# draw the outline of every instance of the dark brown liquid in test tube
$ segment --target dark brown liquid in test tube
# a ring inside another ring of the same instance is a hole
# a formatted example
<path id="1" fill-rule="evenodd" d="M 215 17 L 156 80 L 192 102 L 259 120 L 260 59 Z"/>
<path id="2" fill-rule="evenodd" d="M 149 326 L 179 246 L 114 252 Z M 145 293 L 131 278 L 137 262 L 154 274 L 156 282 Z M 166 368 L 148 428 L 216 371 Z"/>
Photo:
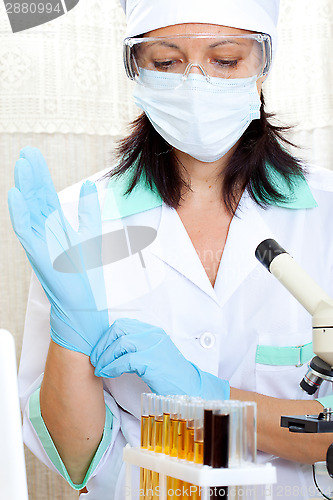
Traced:
<path id="1" fill-rule="evenodd" d="M 227 468 L 229 460 L 229 414 L 213 414 L 212 417 L 212 467 L 215 468 Z M 216 494 L 216 498 L 228 498 L 228 487 L 217 487 Z"/>
<path id="2" fill-rule="evenodd" d="M 218 467 L 213 465 L 213 451 L 218 448 L 215 446 L 214 429 L 218 421 L 213 416 L 213 411 L 209 409 L 204 409 L 204 434 L 203 457 L 203 464 L 215 467 Z M 228 498 L 228 487 L 210 487 L 209 498 L 211 499 L 224 498 L 224 499 Z M 215 425 L 212 425 L 214 421 Z M 216 458 L 216 463 L 218 461 Z"/>
<path id="3" fill-rule="evenodd" d="M 212 417 L 212 435 L 213 439 L 212 448 L 212 468 L 227 468 L 229 460 L 229 414 L 213 414 Z"/>

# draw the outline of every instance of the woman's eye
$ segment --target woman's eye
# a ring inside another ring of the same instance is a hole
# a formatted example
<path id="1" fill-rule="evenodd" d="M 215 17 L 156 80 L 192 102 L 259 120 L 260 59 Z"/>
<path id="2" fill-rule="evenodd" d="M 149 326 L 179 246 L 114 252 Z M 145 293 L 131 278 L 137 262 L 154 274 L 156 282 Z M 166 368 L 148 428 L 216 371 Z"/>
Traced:
<path id="1" fill-rule="evenodd" d="M 218 59 L 214 61 L 222 67 L 233 68 L 237 67 L 238 63 L 238 60 L 224 60 Z"/>
<path id="2" fill-rule="evenodd" d="M 166 71 L 176 64 L 176 61 L 174 60 L 167 60 L 163 61 L 153 61 L 154 67 L 159 70 Z"/>

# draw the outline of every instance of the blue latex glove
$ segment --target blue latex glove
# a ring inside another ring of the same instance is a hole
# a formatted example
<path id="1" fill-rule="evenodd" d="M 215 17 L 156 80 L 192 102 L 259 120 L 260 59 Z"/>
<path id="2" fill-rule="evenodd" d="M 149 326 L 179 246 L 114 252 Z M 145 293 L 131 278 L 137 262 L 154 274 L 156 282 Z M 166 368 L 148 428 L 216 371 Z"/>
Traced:
<path id="1" fill-rule="evenodd" d="M 15 187 L 9 191 L 8 202 L 12 225 L 43 288 L 51 305 L 50 319 L 51 337 L 56 343 L 68 349 L 90 355 L 92 348 L 109 326 L 102 266 L 96 266 L 96 262 L 101 262 L 101 223 L 100 210 L 96 186 L 88 180 L 81 188 L 79 204 L 79 232 L 74 231 L 65 219 L 45 161 L 38 149 L 27 147 L 20 151 L 20 157 L 15 166 Z M 94 261 L 94 269 L 89 269 L 89 264 Z M 60 261 L 55 260 L 61 255 Z"/>
<path id="2" fill-rule="evenodd" d="M 205 399 L 230 399 L 230 388 L 228 382 L 201 370 L 185 358 L 174 344 L 168 335 L 160 328 L 136 320 L 123 318 L 116 320 L 95 346 L 91 354 L 91 362 L 95 368 L 95 376 L 116 378 L 125 373 L 136 373 L 150 388 L 154 392 L 161 395 L 184 394 L 192 396 L 199 396 Z"/>

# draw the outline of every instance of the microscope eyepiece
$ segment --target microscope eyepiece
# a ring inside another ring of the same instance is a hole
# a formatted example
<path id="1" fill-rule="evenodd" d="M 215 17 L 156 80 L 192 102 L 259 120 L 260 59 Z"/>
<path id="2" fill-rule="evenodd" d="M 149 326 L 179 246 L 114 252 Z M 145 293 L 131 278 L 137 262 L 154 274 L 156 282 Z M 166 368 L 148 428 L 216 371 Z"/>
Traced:
<path id="1" fill-rule="evenodd" d="M 279 255 L 283 253 L 288 253 L 273 239 L 266 239 L 259 244 L 254 254 L 261 264 L 263 264 L 266 269 L 270 270 L 270 266 L 273 260 Z"/>

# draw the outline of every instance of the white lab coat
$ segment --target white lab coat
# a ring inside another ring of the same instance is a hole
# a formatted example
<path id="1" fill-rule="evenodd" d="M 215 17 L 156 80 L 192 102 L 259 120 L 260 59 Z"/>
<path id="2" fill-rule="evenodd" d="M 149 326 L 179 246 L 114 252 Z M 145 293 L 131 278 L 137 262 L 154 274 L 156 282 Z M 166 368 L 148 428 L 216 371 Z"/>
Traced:
<path id="1" fill-rule="evenodd" d="M 311 317 L 285 289 L 255 260 L 255 249 L 262 240 L 274 237 L 329 294 L 333 295 L 333 237 L 332 233 L 333 195 L 333 172 L 310 169 L 308 183 L 319 207 L 297 210 L 272 206 L 266 210 L 259 208 L 245 193 L 231 225 L 214 288 L 212 287 L 187 233 L 176 211 L 164 205 L 117 220 L 103 222 L 103 231 L 107 232 L 128 225 L 150 226 L 157 229 L 157 236 L 154 242 L 141 252 L 146 268 L 142 268 L 139 253 L 105 267 L 110 321 L 120 317 L 129 317 L 160 326 L 169 334 L 184 356 L 202 369 L 229 381 L 232 387 L 281 398 L 302 399 L 310 398 L 298 387 L 307 367 L 264 365 L 255 362 L 257 345 L 298 346 L 312 341 Z M 140 392 L 148 391 L 148 387 L 134 374 L 127 374 L 117 379 L 104 379 L 106 403 L 114 415 L 112 442 L 87 486 L 89 493 L 81 496 L 90 500 L 123 500 L 124 469 L 121 457 L 124 444 L 139 445 Z M 24 439 L 29 448 L 49 467 L 54 468 L 41 445 L 28 418 L 28 398 L 41 382 L 49 341 L 49 305 L 37 280 L 33 276 L 29 298 L 19 378 L 20 395 L 24 416 Z M 259 452 L 259 462 L 271 461 L 278 468 L 278 484 L 275 488 L 274 498 L 309 498 L 315 493 L 309 466 L 298 464 Z M 61 197 L 66 217 L 75 225 L 77 221 L 77 199 L 79 190 L 77 185 L 64 190 Z M 106 180 L 98 184 L 102 205 Z M 324 381 L 320 394 L 331 393 L 330 385 Z"/>

